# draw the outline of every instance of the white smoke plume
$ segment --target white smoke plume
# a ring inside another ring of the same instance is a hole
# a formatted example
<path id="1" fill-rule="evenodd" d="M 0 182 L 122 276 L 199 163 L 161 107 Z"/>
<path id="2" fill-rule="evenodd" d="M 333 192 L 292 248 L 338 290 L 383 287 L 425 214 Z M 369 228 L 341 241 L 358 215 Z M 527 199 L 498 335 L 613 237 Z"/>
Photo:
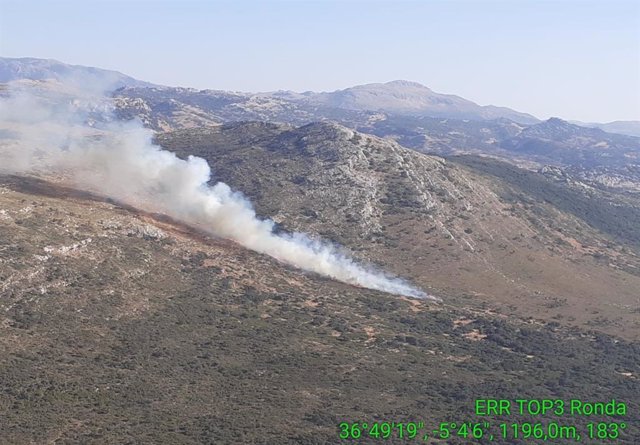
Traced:
<path id="1" fill-rule="evenodd" d="M 331 244 L 318 241 L 300 233 L 286 234 L 274 232 L 274 221 L 259 219 L 249 201 L 220 181 L 211 186 L 211 169 L 204 159 L 191 156 L 184 160 L 152 143 L 152 132 L 137 122 L 123 122 L 111 118 L 112 104 L 106 96 L 80 91 L 56 82 L 19 82 L 3 93 L 0 106 L 0 172 L 6 173 L 61 177 L 73 181 L 78 188 L 99 193 L 142 210 L 164 214 L 216 236 L 230 239 L 250 249 L 273 257 L 285 263 L 353 285 L 411 297 L 436 299 L 403 281 L 359 264 Z"/>

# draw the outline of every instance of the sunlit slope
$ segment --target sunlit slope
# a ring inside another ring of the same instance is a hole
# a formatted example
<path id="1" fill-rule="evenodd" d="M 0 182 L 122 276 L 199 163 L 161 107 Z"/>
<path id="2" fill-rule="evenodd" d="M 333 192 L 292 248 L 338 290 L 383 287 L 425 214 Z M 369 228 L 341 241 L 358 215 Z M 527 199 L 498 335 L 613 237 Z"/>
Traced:
<path id="1" fill-rule="evenodd" d="M 248 195 L 262 215 L 272 217 L 286 229 L 315 233 L 348 247 L 363 259 L 370 260 L 397 274 L 408 277 L 432 293 L 460 302 L 488 302 L 498 305 L 502 312 L 543 318 L 564 323 L 585 325 L 634 338 L 639 336 L 637 291 L 640 287 L 639 264 L 636 248 L 629 240 L 605 229 L 604 221 L 595 222 L 582 214 L 545 197 L 549 187 L 563 187 L 540 175 L 536 176 L 545 190 L 526 190 L 498 173 L 490 174 L 468 162 L 464 165 L 414 152 L 389 141 L 361 134 L 333 124 L 314 124 L 299 128 L 267 124 L 247 123 L 224 126 L 217 129 L 185 130 L 159 135 L 158 142 L 182 155 L 195 154 L 211 161 L 215 177 Z M 599 218 L 612 218 L 612 227 L 624 224 L 615 213 L 600 212 Z"/>
<path id="2" fill-rule="evenodd" d="M 637 412 L 640 394 L 637 346 L 608 336 L 539 323 L 446 303 L 437 305 L 353 287 L 298 271 L 226 241 L 207 238 L 192 230 L 64 188 L 32 180 L 3 178 L 0 187 L 0 379 L 3 383 L 0 395 L 0 437 L 7 443 L 140 443 L 175 444 L 220 443 L 313 444 L 337 441 L 337 422 L 346 419 L 404 419 L 438 423 L 473 415 L 473 398 L 492 396 L 507 398 L 551 398 L 628 401 L 630 413 Z M 621 444 L 632 444 L 639 435 L 631 421 Z M 571 421 L 582 428 L 588 417 Z"/>

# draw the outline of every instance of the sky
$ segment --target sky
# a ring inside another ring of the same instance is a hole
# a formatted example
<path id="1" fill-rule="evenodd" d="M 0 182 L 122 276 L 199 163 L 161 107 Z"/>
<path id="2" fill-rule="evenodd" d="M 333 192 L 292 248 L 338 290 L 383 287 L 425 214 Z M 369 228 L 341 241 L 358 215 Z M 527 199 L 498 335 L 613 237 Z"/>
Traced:
<path id="1" fill-rule="evenodd" d="M 304 90 L 329 91 L 359 84 L 403 79 L 419 82 L 440 93 L 455 94 L 478 103 L 505 106 L 545 119 L 552 116 L 589 122 L 607 122 L 617 120 L 640 120 L 640 1 L 634 0 L 514 0 L 330 1 L 244 1 L 60 0 L 54 1 L 0 0 L 0 56 L 53 58 L 63 62 L 117 70 L 140 79 L 165 85 L 243 91 Z"/>

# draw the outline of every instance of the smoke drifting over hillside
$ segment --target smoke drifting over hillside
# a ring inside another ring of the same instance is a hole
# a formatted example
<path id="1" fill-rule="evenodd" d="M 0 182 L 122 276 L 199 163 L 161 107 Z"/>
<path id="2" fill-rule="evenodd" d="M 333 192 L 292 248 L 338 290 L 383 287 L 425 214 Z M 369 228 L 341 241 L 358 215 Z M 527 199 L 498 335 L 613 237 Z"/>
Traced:
<path id="1" fill-rule="evenodd" d="M 250 201 L 220 182 L 210 186 L 211 169 L 205 160 L 192 156 L 184 160 L 152 143 L 152 133 L 136 122 L 123 122 L 112 119 L 110 99 L 95 93 L 96 88 L 86 91 L 76 91 L 56 83 L 54 87 L 40 83 L 14 86 L 0 101 L 0 134 L 4 139 L 0 144 L 0 172 L 15 174 L 30 174 L 61 178 L 72 182 L 78 187 L 107 196 L 146 211 L 162 213 L 221 237 L 231 239 L 252 250 L 269 255 L 288 264 L 351 284 L 395 294 L 423 298 L 434 298 L 402 281 L 358 264 L 331 244 L 312 239 L 301 233 L 286 234 L 274 233 L 274 222 L 257 218 Z"/>

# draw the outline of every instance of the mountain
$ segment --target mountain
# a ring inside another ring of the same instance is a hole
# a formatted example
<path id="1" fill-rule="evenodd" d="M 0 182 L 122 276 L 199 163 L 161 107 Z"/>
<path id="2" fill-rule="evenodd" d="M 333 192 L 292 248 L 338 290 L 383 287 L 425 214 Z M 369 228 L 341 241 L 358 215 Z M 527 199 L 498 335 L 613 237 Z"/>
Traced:
<path id="1" fill-rule="evenodd" d="M 281 92 L 257 94 L 182 88 L 122 88 L 114 94 L 123 117 L 135 115 L 140 116 L 145 124 L 156 129 L 166 130 L 193 126 L 245 120 L 259 120 L 288 123 L 299 125 L 316 121 L 330 120 L 361 129 L 387 119 L 421 117 L 445 117 L 468 121 L 492 122 L 496 119 L 531 124 L 539 122 L 534 117 L 498 107 L 483 107 L 456 96 L 440 95 L 419 84 L 401 81 L 384 84 L 365 85 L 331 93 L 303 93 Z"/>
<path id="2" fill-rule="evenodd" d="M 238 123 L 203 129 L 188 129 L 157 135 L 157 142 L 182 156 L 197 155 L 210 161 L 215 177 L 248 195 L 260 215 L 273 218 L 283 230 L 316 234 L 348 248 L 358 257 L 411 280 L 431 294 L 438 295 L 453 304 L 489 304 L 499 312 L 582 326 L 596 325 L 605 332 L 636 336 L 635 316 L 629 312 L 634 306 L 640 279 L 640 239 L 635 228 L 640 218 L 640 202 L 637 198 L 594 188 L 575 179 L 563 181 L 550 175 L 527 171 L 493 159 L 467 157 L 444 159 L 411 151 L 391 141 L 364 134 L 330 123 L 317 123 L 299 127 L 261 123 Z M 584 277 L 579 280 L 566 280 L 571 276 Z M 616 302 L 601 297 L 606 294 Z"/>
<path id="3" fill-rule="evenodd" d="M 524 125 L 505 118 L 488 120 L 444 118 L 357 109 L 333 96 L 323 96 L 322 100 L 316 100 L 315 93 L 306 93 L 292 97 L 290 93 L 282 92 L 268 96 L 228 92 L 164 87 L 160 88 L 123 88 L 114 93 L 119 116 L 124 119 L 138 118 L 147 126 L 160 132 L 200 126 L 214 126 L 226 123 L 255 120 L 300 125 L 321 121 L 333 121 L 365 133 L 393 139 L 405 146 L 421 152 L 447 156 L 464 154 L 487 155 L 520 165 L 536 169 L 546 165 L 576 169 L 575 174 L 596 179 L 599 184 L 631 190 L 640 190 L 640 179 L 632 166 L 639 164 L 640 138 L 604 132 L 599 129 L 581 127 L 556 118 L 530 125 Z M 425 88 L 413 83 L 412 90 Z M 596 176 L 591 170 L 599 170 Z M 348 94 L 344 101 L 351 100 Z M 418 98 L 416 107 L 421 106 Z"/>
<path id="4" fill-rule="evenodd" d="M 200 89 L 159 87 L 157 88 L 122 88 L 114 92 L 114 100 L 117 107 L 119 117 L 123 119 L 138 118 L 148 127 L 156 130 L 163 131 L 202 126 L 209 126 L 221 123 L 248 120 L 258 120 L 301 124 L 323 119 L 322 114 L 287 100 L 244 93 Z M 338 109 L 343 116 L 349 114 Z"/>
<path id="5" fill-rule="evenodd" d="M 206 104 L 207 109 L 233 104 L 241 110 L 260 112 L 264 111 L 278 114 L 292 110 L 292 103 L 301 108 L 307 113 L 319 107 L 325 109 L 325 113 L 331 114 L 331 110 L 346 110 L 372 113 L 380 111 L 387 113 L 483 120 L 505 118 L 524 124 L 532 124 L 538 122 L 536 118 L 528 114 L 517 112 L 504 107 L 480 106 L 470 101 L 457 96 L 436 93 L 419 83 L 399 80 L 381 84 L 367 84 L 327 93 L 297 93 L 285 91 L 269 93 L 231 93 L 206 90 L 197 95 L 219 96 Z M 36 80 L 45 80 L 52 79 L 88 85 L 95 85 L 104 90 L 112 90 L 125 87 L 136 88 L 155 87 L 152 84 L 134 79 L 119 72 L 63 63 L 55 60 L 30 58 L 0 58 L 0 82 L 8 82 L 21 79 Z M 190 89 L 175 89 L 174 93 L 181 94 L 198 92 Z"/>
<path id="6" fill-rule="evenodd" d="M 637 344 L 596 332 L 498 314 L 490 308 L 474 308 L 473 298 L 437 305 L 350 286 L 288 268 L 277 261 L 156 216 L 124 208 L 95 195 L 32 178 L 1 177 L 0 182 L 0 277 L 2 320 L 0 327 L 0 377 L 3 381 L 0 434 L 5 443 L 17 443 L 292 444 L 338 443 L 339 422 L 392 419 L 425 422 L 424 434 L 457 417 L 474 418 L 474 400 L 494 393 L 507 400 L 549 398 L 626 401 L 630 413 L 637 412 L 640 393 Z M 617 443 L 632 445 L 640 434 L 631 414 L 615 418 L 629 425 Z M 586 432 L 588 417 L 575 417 L 571 423 Z M 522 420 L 550 422 L 558 419 L 548 414 Z M 542 304 L 558 303 L 540 296 Z"/>
<path id="7" fill-rule="evenodd" d="M 533 116 L 502 107 L 488 106 L 480 106 L 470 101 L 454 95 L 437 94 L 425 86 L 418 83 L 400 80 L 390 82 L 362 85 L 327 93 L 308 93 L 301 94 L 275 93 L 274 97 L 284 97 L 288 99 L 318 106 L 333 108 L 363 111 L 377 111 L 394 114 L 421 115 L 435 117 L 444 117 L 462 119 L 489 120 L 500 118 L 506 118 L 522 124 L 533 124 L 540 121 Z"/>
<path id="8" fill-rule="evenodd" d="M 400 116 L 391 116 L 364 126 L 359 130 L 380 136 L 393 138 L 403 145 L 425 153 L 433 153 L 445 156 L 469 154 L 491 157 L 536 170 L 548 165 L 561 168 L 597 187 L 610 187 L 633 192 L 640 191 L 640 176 L 637 171 L 640 164 L 640 138 L 606 132 L 599 129 L 580 127 L 557 118 L 553 118 L 535 125 L 523 126 L 507 120 L 496 120 L 487 122 Z"/>
<path id="9" fill-rule="evenodd" d="M 571 123 L 585 127 L 594 128 L 598 128 L 607 132 L 612 133 L 616 133 L 625 135 L 632 136 L 640 137 L 640 121 L 617 121 L 606 123 L 587 123 L 576 121 L 571 121 Z"/>
<path id="10" fill-rule="evenodd" d="M 211 164 L 213 181 L 222 180 L 251 199 L 259 216 L 273 218 L 277 233 L 302 231 L 335 243 L 352 257 L 401 276 L 442 299 L 441 303 L 378 292 L 302 271 L 269 256 L 250 251 L 232 241 L 214 237 L 163 214 L 145 212 L 106 196 L 80 189 L 67 170 L 34 176 L 0 176 L 0 402 L 0 436 L 6 443 L 303 444 L 338 443 L 340 421 L 423 421 L 430 438 L 442 423 L 475 418 L 475 398 L 616 400 L 628 403 L 629 415 L 615 418 L 628 424 L 618 444 L 637 443 L 640 432 L 632 417 L 640 407 L 638 296 L 640 285 L 640 197 L 611 188 L 593 186 L 567 168 L 547 166 L 533 172 L 493 158 L 468 155 L 433 156 L 332 122 L 339 119 L 375 128 L 375 122 L 391 122 L 391 115 L 354 110 L 305 108 L 297 102 L 234 93 L 157 88 L 124 88 L 114 93 L 121 118 L 138 118 L 157 130 L 166 125 L 174 131 L 156 133 L 154 140 L 180 157 L 201 156 Z M 577 137 L 562 121 L 525 127 L 508 120 L 479 121 L 403 116 L 413 126 L 388 127 L 438 138 L 443 150 L 456 148 L 445 135 L 473 149 L 482 135 L 504 142 L 533 127 L 527 137 L 540 142 L 551 136 L 568 145 Z M 72 95 L 59 80 L 10 82 L 44 95 L 63 111 L 79 109 L 91 132 L 73 131 L 74 138 L 60 145 L 63 151 L 87 137 L 96 142 L 110 140 L 97 123 L 103 103 Z M 4 119 L 0 133 L 0 148 L 12 150 L 12 120 Z M 250 115 L 279 116 L 292 122 L 225 122 Z M 166 197 L 172 183 L 145 188 L 142 197 Z M 518 419 L 548 424 L 559 419 L 549 414 Z M 593 417 L 575 416 L 570 422 L 583 432 Z M 118 143 L 146 144 L 150 132 L 140 131 L 133 142 L 117 138 Z M 97 162 L 86 173 L 98 172 L 106 158 L 90 151 Z M 205 163 L 192 159 L 199 176 L 209 177 Z M 193 177 L 161 169 L 162 179 Z M 149 156 L 131 170 L 153 169 Z M 293 123 L 322 115 L 326 122 Z M 40 149 L 55 140 L 33 138 Z M 513 416 L 500 416 L 491 422 L 513 422 Z M 166 152 L 160 166 L 176 159 Z M 128 182 L 115 178 L 126 195 Z M 500 153 L 516 158 L 508 146 Z"/>
<path id="11" fill-rule="evenodd" d="M 546 164 L 571 170 L 572 174 L 595 185 L 631 191 L 640 191 L 640 178 L 637 173 L 640 139 L 577 126 L 556 118 L 541 122 L 531 116 L 492 106 L 483 107 L 456 96 L 438 94 L 417 83 L 404 81 L 364 85 L 330 93 L 296 93 L 284 91 L 260 94 L 151 86 L 115 72 L 65 65 L 58 62 L 35 59 L 1 59 L 4 66 L 4 79 L 33 78 L 57 78 L 68 82 L 70 73 L 77 78 L 90 78 L 89 83 L 108 84 L 115 88 L 114 97 L 119 117 L 125 119 L 138 118 L 148 127 L 158 131 L 169 131 L 184 128 L 211 126 L 232 122 L 257 120 L 302 125 L 319 121 L 332 121 L 374 135 L 391 138 L 410 148 L 423 152 L 448 156 L 464 154 L 487 155 L 523 166 L 536 169 Z"/>
<path id="12" fill-rule="evenodd" d="M 611 167 L 623 167 L 629 164 L 640 164 L 640 138 L 609 133 L 597 128 L 584 128 L 567 122 L 557 118 L 552 118 L 541 123 L 525 128 L 515 136 L 502 142 L 501 147 L 516 153 L 567 165 L 579 165 L 585 167 L 592 167 L 604 165 Z"/>
<path id="13" fill-rule="evenodd" d="M 44 80 L 53 79 L 70 83 L 79 84 L 86 88 L 94 87 L 105 91 L 127 86 L 132 87 L 151 87 L 151 83 L 140 81 L 116 71 L 107 70 L 77 65 L 71 65 L 50 59 L 24 58 L 12 58 L 0 57 L 0 82 L 4 83 L 16 80 L 26 79 L 31 80 Z"/>
<path id="14" fill-rule="evenodd" d="M 114 92 L 114 98 L 120 117 L 124 119 L 139 118 L 147 127 L 160 131 L 167 131 L 186 128 L 242 121 L 263 121 L 301 125 L 321 121 L 333 121 L 355 128 L 365 129 L 379 121 L 385 121 L 393 116 L 379 111 L 347 109 L 328 105 L 320 105 L 303 99 L 312 93 L 295 94 L 290 92 L 262 93 L 257 94 L 214 90 L 199 90 L 188 88 L 157 87 L 159 88 L 122 88 Z"/>

